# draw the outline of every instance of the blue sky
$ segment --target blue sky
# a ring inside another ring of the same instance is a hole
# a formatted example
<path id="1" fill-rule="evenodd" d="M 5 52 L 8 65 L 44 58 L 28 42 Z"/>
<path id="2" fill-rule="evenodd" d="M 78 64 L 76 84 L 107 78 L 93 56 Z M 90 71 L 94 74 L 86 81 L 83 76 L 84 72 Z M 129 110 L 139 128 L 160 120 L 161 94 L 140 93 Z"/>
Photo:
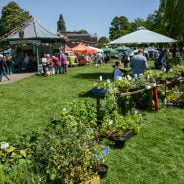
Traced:
<path id="1" fill-rule="evenodd" d="M 116 16 L 126 16 L 130 21 L 134 21 L 135 18 L 139 17 L 145 19 L 149 14 L 154 12 L 154 10 L 158 9 L 160 0 L 15 0 L 22 8 L 28 11 L 36 18 L 41 22 L 41 24 L 51 31 L 56 33 L 57 27 L 57 23 L 59 16 L 59 14 L 63 14 L 65 21 L 66 26 L 68 31 L 74 31 L 82 29 L 86 29 L 89 33 L 93 34 L 97 33 L 97 37 L 104 36 L 108 36 L 109 29 L 112 19 Z M 0 0 L 0 10 L 9 2 L 12 0 Z"/>

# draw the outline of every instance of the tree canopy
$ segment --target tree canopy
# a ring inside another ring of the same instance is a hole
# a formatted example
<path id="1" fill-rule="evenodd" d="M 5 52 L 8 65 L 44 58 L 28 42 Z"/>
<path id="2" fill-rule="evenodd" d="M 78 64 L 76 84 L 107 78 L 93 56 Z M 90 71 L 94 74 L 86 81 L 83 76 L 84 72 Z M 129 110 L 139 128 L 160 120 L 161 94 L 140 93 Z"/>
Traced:
<path id="1" fill-rule="evenodd" d="M 121 36 L 126 34 L 130 32 L 130 24 L 127 18 L 128 17 L 122 16 L 119 17 L 117 16 L 112 20 L 110 29 L 109 30 L 110 39 L 112 40 L 120 37 Z"/>
<path id="2" fill-rule="evenodd" d="M 151 30 L 171 37 L 180 40 L 184 40 L 184 5 L 183 0 L 160 0 L 160 5 L 158 10 L 157 10 L 153 13 L 149 15 L 148 16 L 146 20 L 140 18 L 136 18 L 133 22 L 129 22 L 127 18 L 125 16 L 117 17 L 116 17 L 112 20 L 111 25 L 109 31 L 110 39 L 113 40 L 126 34 L 137 30 L 138 27 L 143 26 L 146 28 Z"/>
<path id="3" fill-rule="evenodd" d="M 16 2 L 13 1 L 9 3 L 4 7 L 2 8 L 0 22 L 0 34 L 1 36 L 9 32 L 13 29 L 18 27 L 24 23 L 30 20 L 32 17 L 29 13 L 29 12 L 22 9 L 20 7 Z"/>
<path id="4" fill-rule="evenodd" d="M 66 27 L 63 15 L 61 14 L 60 13 L 59 19 L 57 23 L 57 32 L 65 32 L 66 31 Z"/>
<path id="5" fill-rule="evenodd" d="M 183 0 L 161 0 L 159 9 L 156 16 L 157 16 L 158 21 L 159 25 L 161 28 L 159 31 L 163 33 L 167 34 L 167 35 L 177 39 L 183 39 L 184 37 L 184 4 Z"/>
<path id="6" fill-rule="evenodd" d="M 83 34 L 88 34 L 88 31 L 83 29 L 79 30 L 79 32 Z"/>
<path id="7" fill-rule="evenodd" d="M 109 39 L 107 37 L 103 36 L 104 37 L 100 37 L 98 41 L 97 46 L 100 48 L 104 46 L 105 44 L 109 43 Z"/>

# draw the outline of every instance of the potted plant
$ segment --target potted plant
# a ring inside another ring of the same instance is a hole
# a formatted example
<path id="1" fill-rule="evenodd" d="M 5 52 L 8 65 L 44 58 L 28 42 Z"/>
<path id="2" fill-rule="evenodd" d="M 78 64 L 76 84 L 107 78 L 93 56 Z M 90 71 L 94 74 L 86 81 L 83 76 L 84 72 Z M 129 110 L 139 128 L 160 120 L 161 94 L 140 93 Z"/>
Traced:
<path id="1" fill-rule="evenodd" d="M 108 86 L 106 81 L 99 81 L 93 85 L 92 92 L 94 95 L 98 95 L 105 96 L 107 93 L 107 86 Z"/>
<path id="2" fill-rule="evenodd" d="M 93 126 L 94 126 L 93 117 L 93 113 L 90 117 L 88 110 L 88 108 L 84 102 L 73 102 L 58 115 L 58 120 L 56 124 L 51 123 L 48 127 L 45 132 L 40 138 L 34 154 L 35 162 L 40 165 L 44 172 L 48 182 L 61 182 L 65 184 L 81 183 L 87 181 L 96 175 L 91 168 L 91 166 L 96 164 L 97 160 L 94 156 L 94 151 L 93 145 L 95 140 Z"/>

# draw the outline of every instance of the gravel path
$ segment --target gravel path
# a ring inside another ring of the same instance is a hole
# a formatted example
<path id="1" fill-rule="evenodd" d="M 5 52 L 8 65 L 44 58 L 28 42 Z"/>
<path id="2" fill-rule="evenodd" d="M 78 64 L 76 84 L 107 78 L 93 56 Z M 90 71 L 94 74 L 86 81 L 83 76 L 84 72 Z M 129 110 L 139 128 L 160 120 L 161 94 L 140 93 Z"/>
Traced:
<path id="1" fill-rule="evenodd" d="M 0 85 L 14 83 L 17 81 L 22 80 L 24 79 L 32 76 L 36 74 L 34 73 L 24 73 L 20 74 L 16 74 L 8 75 L 10 79 L 11 80 L 7 80 L 3 75 L 3 80 L 4 81 L 0 82 Z"/>

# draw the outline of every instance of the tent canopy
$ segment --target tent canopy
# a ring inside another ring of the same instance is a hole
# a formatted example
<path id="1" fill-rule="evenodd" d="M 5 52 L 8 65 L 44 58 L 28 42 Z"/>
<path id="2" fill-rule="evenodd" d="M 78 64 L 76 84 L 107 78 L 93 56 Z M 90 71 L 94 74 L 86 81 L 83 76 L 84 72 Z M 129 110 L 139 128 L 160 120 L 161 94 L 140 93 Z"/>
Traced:
<path id="1" fill-rule="evenodd" d="M 153 48 L 146 48 L 145 50 L 149 52 L 158 52 L 160 51 Z"/>
<path id="2" fill-rule="evenodd" d="M 95 54 L 97 51 L 93 49 L 86 46 L 85 44 L 81 43 L 80 44 L 73 48 L 72 49 L 74 53 L 80 53 L 91 54 Z"/>
<path id="3" fill-rule="evenodd" d="M 104 47 L 102 48 L 101 49 L 105 52 L 116 53 L 118 52 L 114 49 L 108 47 Z"/>
<path id="4" fill-rule="evenodd" d="M 10 34 L 6 39 L 9 40 L 16 40 L 20 39 L 20 32 L 23 32 L 23 39 L 50 39 L 59 40 L 64 39 L 64 36 L 60 35 L 59 37 L 57 34 L 52 33 L 46 29 L 41 25 L 40 24 L 37 20 L 33 18 L 26 24 L 21 27 L 20 30 L 19 30 L 15 32 Z"/>
<path id="5" fill-rule="evenodd" d="M 122 52 L 126 51 L 127 52 L 131 52 L 133 50 L 131 48 L 124 46 L 123 47 L 121 46 L 114 49 L 118 51 L 118 52 Z"/>
<path id="6" fill-rule="evenodd" d="M 177 41 L 178 40 L 175 40 L 166 36 L 160 34 L 146 29 L 141 29 L 134 32 L 130 33 L 115 40 L 110 42 L 110 44 L 136 44 L 153 43 L 173 43 Z"/>
<path id="7" fill-rule="evenodd" d="M 88 47 L 97 51 L 98 52 L 103 52 L 103 50 L 95 47 L 89 46 Z"/>

